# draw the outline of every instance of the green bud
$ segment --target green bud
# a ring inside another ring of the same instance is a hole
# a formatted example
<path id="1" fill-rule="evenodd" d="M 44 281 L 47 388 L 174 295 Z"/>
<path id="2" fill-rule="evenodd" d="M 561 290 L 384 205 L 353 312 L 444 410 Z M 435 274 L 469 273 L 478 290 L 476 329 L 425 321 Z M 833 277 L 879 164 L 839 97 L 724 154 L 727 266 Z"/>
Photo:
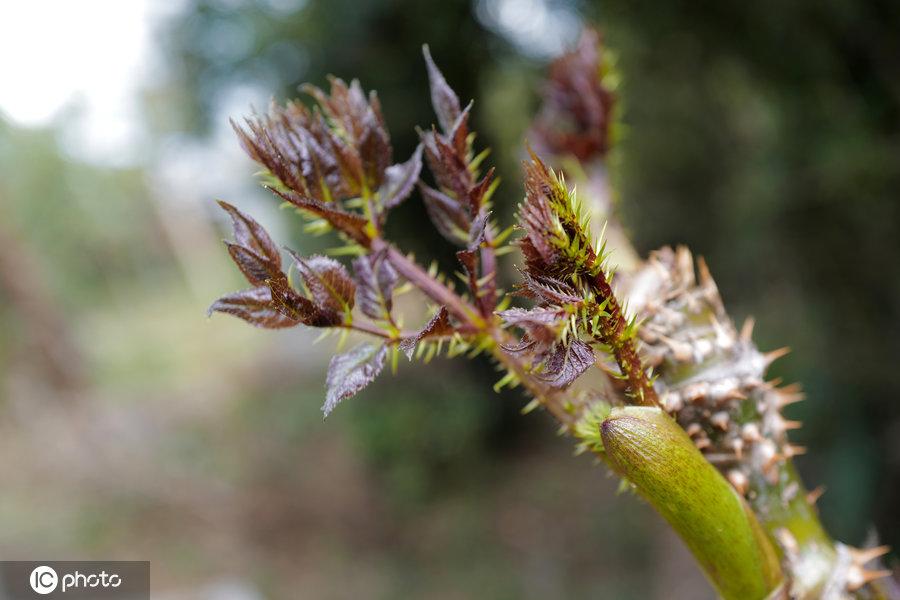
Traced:
<path id="1" fill-rule="evenodd" d="M 709 580 L 724 599 L 759 600 L 774 596 L 783 579 L 779 562 L 772 545 L 744 500 L 696 448 L 682 428 L 663 411 L 655 407 L 630 406 L 613 409 L 600 426 L 603 445 L 610 465 L 635 485 L 639 493 L 658 511 L 683 539 L 702 567 Z"/>

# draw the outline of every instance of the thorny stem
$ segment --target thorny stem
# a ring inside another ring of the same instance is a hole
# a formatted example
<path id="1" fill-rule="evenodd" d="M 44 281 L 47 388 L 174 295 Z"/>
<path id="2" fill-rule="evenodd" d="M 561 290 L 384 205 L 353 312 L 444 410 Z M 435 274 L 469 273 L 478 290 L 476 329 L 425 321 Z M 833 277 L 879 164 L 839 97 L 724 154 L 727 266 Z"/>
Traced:
<path id="1" fill-rule="evenodd" d="M 834 543 L 825 532 L 813 507 L 807 499 L 807 493 L 792 462 L 787 460 L 780 467 L 774 483 L 761 474 L 751 478 L 749 498 L 749 503 L 772 539 L 776 541 L 782 560 L 788 562 L 795 589 L 804 590 L 808 597 L 824 597 L 824 589 L 832 573 L 837 556 Z M 794 491 L 789 496 L 786 491 Z"/>
<path id="2" fill-rule="evenodd" d="M 501 347 L 514 345 L 515 340 L 505 331 L 495 325 L 493 319 L 486 321 L 478 316 L 478 311 L 447 286 L 435 280 L 419 265 L 390 244 L 379 238 L 372 240 L 372 252 L 385 250 L 387 258 L 395 269 L 423 293 L 434 301 L 443 305 L 466 325 L 476 331 L 489 335 L 493 342 L 489 348 L 493 357 L 508 370 L 514 373 L 516 377 L 526 388 L 567 430 L 573 426 L 576 419 L 565 407 L 560 394 L 538 382 L 531 376 L 529 368 L 520 360 L 503 351 Z M 494 259 L 494 252 L 489 255 Z"/>
<path id="3" fill-rule="evenodd" d="M 496 306 L 497 286 L 496 278 L 497 272 L 496 256 L 494 246 L 492 229 L 489 224 L 485 229 L 484 239 L 485 243 L 480 252 L 482 267 L 482 272 L 493 279 L 487 283 L 488 287 L 488 293 L 484 300 L 483 305 L 492 307 Z"/>
<path id="4" fill-rule="evenodd" d="M 444 306 L 455 316 L 462 321 L 479 329 L 483 329 L 486 325 L 483 319 L 478 316 L 478 311 L 462 299 L 451 289 L 428 274 L 421 266 L 414 262 L 392 245 L 379 238 L 372 240 L 371 248 L 373 252 L 385 251 L 387 259 L 399 273 L 427 296 L 436 302 Z"/>
<path id="5" fill-rule="evenodd" d="M 411 332 L 395 332 L 393 333 L 387 332 L 369 323 L 356 321 L 345 325 L 341 325 L 340 327 L 362 333 L 379 337 L 392 342 L 397 342 L 414 334 Z"/>
<path id="6" fill-rule="evenodd" d="M 659 399 L 651 381 L 637 352 L 634 339 L 628 335 L 626 318 L 622 309 L 617 300 L 605 275 L 602 270 L 591 280 L 591 286 L 600 298 L 604 299 L 607 303 L 606 311 L 610 315 L 601 320 L 604 341 L 609 344 L 617 363 L 622 371 L 622 375 L 628 382 L 631 395 L 637 404 L 648 406 L 659 406 Z"/>
<path id="7" fill-rule="evenodd" d="M 791 583 L 791 590 L 802 600 L 848 598 L 897 599 L 897 595 L 887 586 L 876 581 L 847 595 L 846 582 L 841 576 L 847 574 L 847 565 L 840 565 L 842 551 L 846 555 L 846 547 L 834 541 L 824 529 L 814 505 L 814 500 L 808 493 L 790 457 L 783 457 L 768 473 L 754 468 L 749 474 L 746 495 L 748 502 L 777 549 Z M 724 455 L 706 454 L 706 458 L 725 473 L 730 469 L 735 458 L 734 454 Z M 678 379 L 684 381 L 704 380 L 703 366 L 699 365 L 678 374 Z M 717 314 L 708 305 L 705 312 L 694 317 L 699 322 L 715 321 Z M 627 246 L 624 250 L 626 255 L 635 252 L 625 236 L 621 236 Z M 665 386 L 673 384 L 665 373 L 661 373 L 662 382 Z M 743 401 L 752 407 L 756 405 L 756 399 L 752 396 Z M 752 422 L 759 421 L 761 416 L 754 407 Z M 714 460 L 727 457 L 727 461 Z M 599 186 L 591 188 L 596 193 Z"/>

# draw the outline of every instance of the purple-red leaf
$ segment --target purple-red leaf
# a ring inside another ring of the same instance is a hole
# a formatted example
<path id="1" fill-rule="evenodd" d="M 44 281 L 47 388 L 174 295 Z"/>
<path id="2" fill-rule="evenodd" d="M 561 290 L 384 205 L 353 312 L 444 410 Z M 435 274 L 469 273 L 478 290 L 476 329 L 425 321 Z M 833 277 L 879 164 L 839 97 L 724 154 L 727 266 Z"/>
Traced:
<path id="1" fill-rule="evenodd" d="M 275 264 L 267 259 L 262 257 L 246 247 L 225 241 L 227 248 L 233 260 L 251 284 L 255 286 L 261 286 L 269 279 L 275 278 L 282 275 L 279 264 Z"/>
<path id="2" fill-rule="evenodd" d="M 375 347 L 368 343 L 363 343 L 351 350 L 333 357 L 329 365 L 326 383 L 327 389 L 326 400 L 322 408 L 325 418 L 329 415 L 340 402 L 354 395 L 371 383 L 380 373 L 383 369 L 387 352 L 387 345 Z"/>
<path id="3" fill-rule="evenodd" d="M 407 356 L 411 360 L 416 347 L 421 340 L 431 337 L 437 337 L 444 336 L 454 333 L 454 328 L 449 319 L 449 314 L 446 308 L 442 305 L 440 309 L 431 319 L 419 332 L 412 336 L 404 339 L 400 342 L 399 347 Z"/>
<path id="4" fill-rule="evenodd" d="M 478 214 L 482 209 L 484 202 L 484 198 L 492 182 L 495 170 L 492 166 L 483 178 L 469 190 L 468 198 L 471 214 Z"/>
<path id="5" fill-rule="evenodd" d="M 235 243 L 252 251 L 272 264 L 276 270 L 280 270 L 281 258 L 277 247 L 263 227 L 255 220 L 227 202 L 221 200 L 217 202 L 231 217 L 233 224 Z"/>
<path id="6" fill-rule="evenodd" d="M 423 45 L 423 53 L 427 66 L 432 102 L 436 115 L 443 131 L 450 132 L 461 111 L 458 97 L 449 85 L 431 57 L 428 45 Z"/>
<path id="7" fill-rule="evenodd" d="M 469 250 L 461 250 L 456 252 L 456 256 L 466 272 L 471 282 L 474 283 L 477 278 L 477 260 L 478 256 L 477 251 Z M 477 292 L 477 289 L 473 289 L 473 292 Z"/>
<path id="8" fill-rule="evenodd" d="M 208 314 L 219 312 L 230 314 L 240 318 L 249 323 L 258 327 L 275 329 L 291 327 L 300 324 L 301 321 L 292 318 L 284 314 L 274 306 L 269 288 L 261 286 L 228 294 L 218 299 L 208 308 Z"/>
<path id="9" fill-rule="evenodd" d="M 561 305 L 576 303 L 580 303 L 584 300 L 569 283 L 547 276 L 535 275 L 522 271 L 523 281 L 518 294 L 528 297 L 547 303 Z"/>
<path id="10" fill-rule="evenodd" d="M 371 189 L 379 186 L 383 178 L 385 169 L 391 164 L 392 150 L 389 137 L 377 98 L 374 93 L 367 99 L 358 80 L 352 80 L 349 86 L 340 78 L 331 78 L 331 89 L 329 94 L 314 86 L 306 84 L 300 88 L 315 98 L 323 111 L 343 134 L 337 135 L 331 130 L 331 145 L 341 164 L 346 176 L 354 180 L 356 186 L 364 184 Z"/>
<path id="11" fill-rule="evenodd" d="M 361 215 L 348 212 L 312 198 L 291 192 L 285 192 L 272 188 L 268 188 L 284 200 L 303 210 L 316 215 L 326 220 L 336 229 L 365 247 L 369 246 L 370 240 L 366 232 L 367 220 Z"/>
<path id="12" fill-rule="evenodd" d="M 424 184 L 420 184 L 419 189 L 429 217 L 442 236 L 452 243 L 459 245 L 465 245 L 468 241 L 468 233 L 470 226 L 468 217 L 458 203 L 445 194 Z"/>
<path id="13" fill-rule="evenodd" d="M 268 280 L 267 283 L 271 291 L 272 302 L 275 309 L 286 316 L 313 327 L 329 327 L 341 324 L 343 320 L 343 313 L 332 310 L 328 308 L 317 306 L 310 300 L 302 296 L 291 288 L 286 277 L 283 276 L 279 278 Z"/>
<path id="14" fill-rule="evenodd" d="M 295 260 L 298 270 L 309 292 L 310 298 L 315 305 L 324 311 L 342 314 L 351 310 L 355 302 L 356 285 L 344 266 L 333 258 L 319 255 L 314 255 L 308 258 L 304 258 L 291 250 L 287 250 Z"/>
<path id="15" fill-rule="evenodd" d="M 450 140 L 457 155 L 462 158 L 466 157 L 469 149 L 469 144 L 470 140 L 469 135 L 468 120 L 470 112 L 474 102 L 470 101 L 457 118 L 450 132 L 445 132 Z"/>
<path id="16" fill-rule="evenodd" d="M 433 130 L 428 132 L 421 132 L 420 137 L 423 143 L 425 157 L 431 172 L 439 187 L 453 194 L 463 203 L 468 203 L 468 193 L 474 182 L 465 160 L 465 154 L 460 155 L 452 144 L 447 142 L 442 135 Z"/>
<path id="17" fill-rule="evenodd" d="M 542 364 L 543 368 L 539 378 L 550 386 L 560 388 L 568 386 L 591 366 L 595 363 L 594 353 L 589 345 L 579 340 L 574 340 L 567 344 L 559 344 L 551 351 Z"/>
<path id="18" fill-rule="evenodd" d="M 408 161 L 388 167 L 385 172 L 385 178 L 379 190 L 379 194 L 382 205 L 385 209 L 391 209 L 402 203 L 410 194 L 419 177 L 422 165 L 421 157 L 422 151 L 421 143 Z"/>
<path id="19" fill-rule="evenodd" d="M 467 249 L 470 251 L 475 251 L 481 246 L 485 239 L 486 228 L 490 217 L 490 212 L 486 211 L 481 211 L 473 221 L 470 228 L 469 235 L 469 241 Z"/>
<path id="20" fill-rule="evenodd" d="M 518 327 L 528 333 L 528 338 L 538 344 L 542 348 L 548 347 L 557 341 L 561 332 L 568 322 L 565 310 L 559 307 L 537 307 L 531 309 L 513 308 L 497 313 L 506 325 Z"/>
<path id="21" fill-rule="evenodd" d="M 357 281 L 357 297 L 360 308 L 365 315 L 378 320 L 389 320 L 392 307 L 392 294 L 398 280 L 398 274 L 392 265 L 385 258 L 384 252 L 359 257 L 352 262 Z"/>
<path id="22" fill-rule="evenodd" d="M 371 188 L 376 188 L 382 183 L 386 170 L 391 163 L 392 157 L 392 149 L 389 136 L 373 110 L 370 108 L 366 111 L 363 123 L 363 131 L 358 143 L 359 151 L 365 173 L 368 178 L 368 183 Z"/>

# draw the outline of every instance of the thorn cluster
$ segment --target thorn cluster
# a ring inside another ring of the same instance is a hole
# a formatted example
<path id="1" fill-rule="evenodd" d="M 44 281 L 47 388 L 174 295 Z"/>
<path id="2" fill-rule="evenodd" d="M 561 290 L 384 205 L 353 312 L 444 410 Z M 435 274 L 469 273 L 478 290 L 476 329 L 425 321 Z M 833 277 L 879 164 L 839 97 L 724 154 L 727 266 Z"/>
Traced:
<path id="1" fill-rule="evenodd" d="M 777 381 L 766 381 L 765 374 L 770 364 L 789 352 L 785 347 L 765 354 L 757 349 L 752 340 L 753 320 L 748 320 L 739 332 L 726 313 L 716 285 L 702 259 L 698 261 L 696 275 L 693 257 L 685 247 L 665 248 L 652 254 L 645 267 L 631 278 L 629 300 L 642 321 L 638 333 L 643 358 L 658 371 L 662 406 L 675 417 L 709 459 L 720 467 L 737 490 L 744 494 L 753 494 L 751 483 L 758 473 L 774 483 L 778 476 L 778 466 L 782 461 L 805 452 L 805 448 L 790 443 L 786 433 L 802 426 L 799 422 L 787 419 L 781 413 L 782 408 L 804 398 L 797 385 L 779 386 Z"/>

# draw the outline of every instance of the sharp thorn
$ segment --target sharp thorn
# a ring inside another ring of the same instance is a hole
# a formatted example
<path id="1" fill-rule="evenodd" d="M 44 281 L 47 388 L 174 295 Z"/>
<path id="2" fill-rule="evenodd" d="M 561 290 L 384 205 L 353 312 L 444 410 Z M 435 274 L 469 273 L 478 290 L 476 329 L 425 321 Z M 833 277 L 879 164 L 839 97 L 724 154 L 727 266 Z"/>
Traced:
<path id="1" fill-rule="evenodd" d="M 699 256 L 697 259 L 697 268 L 699 277 L 699 281 L 702 287 L 711 284 L 713 281 L 710 271 L 706 262 L 703 256 Z"/>
<path id="2" fill-rule="evenodd" d="M 750 342 L 752 338 L 752 335 L 755 324 L 755 319 L 751 316 L 746 318 L 741 328 L 740 333 L 740 337 L 741 341 L 746 342 Z"/>
<path id="3" fill-rule="evenodd" d="M 789 393 L 785 391 L 788 388 L 781 388 L 778 392 L 776 404 L 780 408 L 802 401 L 806 398 L 805 394 L 800 392 L 794 393 Z"/>
<path id="4" fill-rule="evenodd" d="M 698 434 L 702 431 L 702 426 L 698 423 L 691 423 L 685 430 L 689 437 L 692 437 Z"/>
<path id="5" fill-rule="evenodd" d="M 769 474 L 772 469 L 784 458 L 780 453 L 776 453 L 769 457 L 767 461 L 763 464 L 762 469 L 764 473 Z"/>
<path id="6" fill-rule="evenodd" d="M 748 477 L 741 471 L 735 469 L 728 472 L 727 477 L 728 480 L 732 485 L 742 496 L 746 495 L 749 485 Z"/>
<path id="7" fill-rule="evenodd" d="M 856 567 L 851 567 L 847 577 L 847 588 L 849 592 L 854 592 L 874 580 L 889 576 L 893 573 L 888 570 L 869 571 Z"/>
<path id="8" fill-rule="evenodd" d="M 849 552 L 855 563 L 861 566 L 889 552 L 890 546 L 884 545 L 875 547 L 859 549 L 850 547 Z"/>
<path id="9" fill-rule="evenodd" d="M 806 500 L 809 505 L 815 505 L 819 498 L 825 493 L 826 489 L 825 485 L 820 485 L 815 488 L 806 494 Z"/>
<path id="10" fill-rule="evenodd" d="M 728 413 L 724 411 L 720 411 L 712 415 L 709 420 L 712 425 L 722 430 L 723 431 L 727 431 L 730 422 L 730 418 Z"/>
<path id="11" fill-rule="evenodd" d="M 743 452 L 744 442 L 741 438 L 737 438 L 733 440 L 731 445 L 735 453 L 737 459 L 740 460 L 743 458 Z"/>
<path id="12" fill-rule="evenodd" d="M 790 352 L 790 348 L 786 346 L 763 354 L 764 361 L 767 367 L 775 361 L 780 358 L 786 355 Z"/>
<path id="13" fill-rule="evenodd" d="M 807 448 L 803 446 L 793 445 L 787 444 L 783 450 L 785 457 L 789 458 L 807 453 Z"/>
<path id="14" fill-rule="evenodd" d="M 724 399 L 727 400 L 745 400 L 749 397 L 738 388 L 729 391 Z"/>
<path id="15" fill-rule="evenodd" d="M 795 383 L 790 384 L 786 385 L 781 388 L 780 387 L 780 391 L 785 393 L 792 394 L 802 393 L 802 388 L 800 383 Z"/>

